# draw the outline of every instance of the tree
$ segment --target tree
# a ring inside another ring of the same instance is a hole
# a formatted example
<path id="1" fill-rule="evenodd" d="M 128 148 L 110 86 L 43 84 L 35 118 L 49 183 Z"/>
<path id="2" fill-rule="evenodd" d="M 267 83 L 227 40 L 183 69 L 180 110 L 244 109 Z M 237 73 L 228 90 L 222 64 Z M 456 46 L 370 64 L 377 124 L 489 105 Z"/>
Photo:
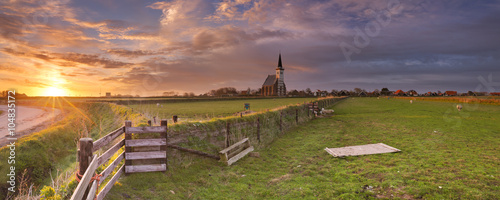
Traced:
<path id="1" fill-rule="evenodd" d="M 291 91 L 287 94 L 294 96 L 299 95 L 299 92 L 297 90 L 293 90 Z"/>
<path id="2" fill-rule="evenodd" d="M 237 95 L 238 93 L 236 89 L 237 88 L 231 87 L 222 87 L 224 88 L 220 88 L 216 90 L 212 90 L 208 93 L 212 96 L 216 96 L 231 95 Z"/>
<path id="3" fill-rule="evenodd" d="M 356 94 L 360 94 L 363 90 L 359 88 L 354 88 L 354 91 Z"/>
<path id="4" fill-rule="evenodd" d="M 305 91 L 305 92 L 307 95 L 311 95 L 312 93 L 311 89 L 309 88 L 308 87 Z"/>
<path id="5" fill-rule="evenodd" d="M 166 91 L 168 92 L 163 92 L 163 96 L 176 96 L 178 93 L 174 91 Z"/>

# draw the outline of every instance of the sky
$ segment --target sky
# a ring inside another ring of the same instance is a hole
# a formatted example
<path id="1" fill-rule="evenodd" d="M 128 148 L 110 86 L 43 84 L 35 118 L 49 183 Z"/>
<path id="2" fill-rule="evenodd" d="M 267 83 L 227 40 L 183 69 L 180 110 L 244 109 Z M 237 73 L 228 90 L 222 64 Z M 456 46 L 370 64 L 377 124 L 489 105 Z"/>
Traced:
<path id="1" fill-rule="evenodd" d="M 393 91 L 414 89 L 419 92 L 455 90 L 460 92 L 475 91 L 500 92 L 500 1 L 366 0 L 194 0 L 186 1 L 112 0 L 1 0 L 0 5 L 0 90 L 15 89 L 30 96 L 49 95 L 97 96 L 106 92 L 144 96 L 159 95 L 167 91 L 203 93 L 222 87 L 234 87 L 240 90 L 260 88 L 268 74 L 275 74 L 279 52 L 282 56 L 286 89 L 307 89 L 335 90 L 361 88 L 370 91 L 386 87 Z"/>

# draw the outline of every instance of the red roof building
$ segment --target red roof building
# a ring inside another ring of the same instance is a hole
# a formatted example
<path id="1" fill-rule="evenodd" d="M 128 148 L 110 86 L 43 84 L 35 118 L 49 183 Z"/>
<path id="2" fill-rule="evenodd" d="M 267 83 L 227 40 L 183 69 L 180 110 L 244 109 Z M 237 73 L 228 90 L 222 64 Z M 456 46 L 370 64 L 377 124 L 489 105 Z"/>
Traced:
<path id="1" fill-rule="evenodd" d="M 446 91 L 445 94 L 445 96 L 457 96 L 457 91 Z"/>
<path id="2" fill-rule="evenodd" d="M 401 90 L 396 90 L 398 91 L 394 92 L 394 95 L 400 95 L 400 96 L 405 94 L 405 92 Z"/>

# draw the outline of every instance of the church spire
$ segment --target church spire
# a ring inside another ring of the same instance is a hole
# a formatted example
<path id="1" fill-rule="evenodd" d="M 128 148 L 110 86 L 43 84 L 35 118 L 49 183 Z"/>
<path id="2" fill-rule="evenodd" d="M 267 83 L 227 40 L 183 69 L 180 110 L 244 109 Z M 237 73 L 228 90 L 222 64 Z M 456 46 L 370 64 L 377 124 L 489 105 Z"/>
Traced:
<path id="1" fill-rule="evenodd" d="M 279 55 L 279 59 L 277 68 L 282 69 L 283 69 L 282 65 L 281 56 L 281 52 Z"/>

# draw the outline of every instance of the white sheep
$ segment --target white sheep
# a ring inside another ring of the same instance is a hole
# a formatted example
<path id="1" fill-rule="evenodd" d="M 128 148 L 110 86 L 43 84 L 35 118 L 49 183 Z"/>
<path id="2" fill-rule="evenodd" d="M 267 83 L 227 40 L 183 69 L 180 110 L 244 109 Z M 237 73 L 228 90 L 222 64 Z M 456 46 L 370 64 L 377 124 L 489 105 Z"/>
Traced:
<path id="1" fill-rule="evenodd" d="M 461 111 L 462 107 L 463 106 L 459 104 L 455 107 L 457 107 L 458 111 Z"/>
<path id="2" fill-rule="evenodd" d="M 410 100 L 410 104 L 414 103 L 412 102 L 414 101 Z"/>
<path id="3" fill-rule="evenodd" d="M 159 105 L 161 104 L 157 103 L 157 107 L 161 106 Z"/>
<path id="4" fill-rule="evenodd" d="M 324 114 L 322 113 L 326 114 L 330 114 L 334 112 L 334 110 L 332 109 L 325 109 L 323 107 L 321 113 Z"/>

